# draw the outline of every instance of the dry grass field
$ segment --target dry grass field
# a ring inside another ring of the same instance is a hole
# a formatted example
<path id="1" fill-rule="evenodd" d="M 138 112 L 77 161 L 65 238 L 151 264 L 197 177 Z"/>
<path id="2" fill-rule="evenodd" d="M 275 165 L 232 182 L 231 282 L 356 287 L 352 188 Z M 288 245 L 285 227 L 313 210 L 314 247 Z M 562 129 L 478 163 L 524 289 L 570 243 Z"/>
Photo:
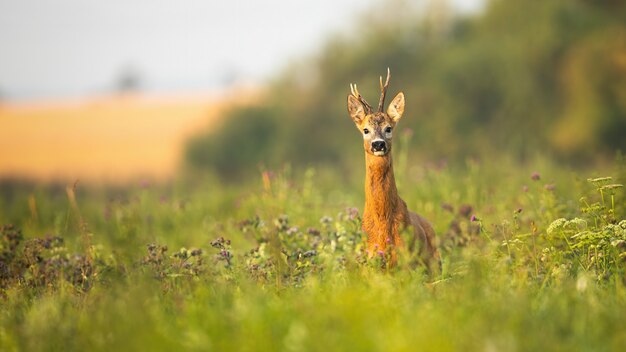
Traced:
<path id="1" fill-rule="evenodd" d="M 217 121 L 226 107 L 232 105 L 234 96 L 238 96 L 238 103 L 248 104 L 255 100 L 256 94 L 246 90 L 245 95 L 234 91 L 222 95 L 208 94 L 165 96 L 151 96 L 128 94 L 80 100 L 0 105 L 0 177 L 24 178 L 39 181 L 47 181 L 79 179 L 90 182 L 126 182 L 144 177 L 155 181 L 171 179 L 179 165 L 185 140 L 196 132 Z"/>

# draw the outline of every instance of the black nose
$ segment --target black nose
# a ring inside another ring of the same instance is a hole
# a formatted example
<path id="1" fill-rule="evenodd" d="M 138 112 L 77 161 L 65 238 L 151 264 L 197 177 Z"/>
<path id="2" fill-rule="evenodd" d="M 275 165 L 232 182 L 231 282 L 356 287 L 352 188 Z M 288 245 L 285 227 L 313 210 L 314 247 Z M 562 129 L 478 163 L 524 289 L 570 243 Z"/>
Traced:
<path id="1" fill-rule="evenodd" d="M 373 151 L 383 151 L 386 149 L 386 145 L 385 141 L 381 140 L 377 140 L 377 141 L 372 142 L 372 147 Z"/>

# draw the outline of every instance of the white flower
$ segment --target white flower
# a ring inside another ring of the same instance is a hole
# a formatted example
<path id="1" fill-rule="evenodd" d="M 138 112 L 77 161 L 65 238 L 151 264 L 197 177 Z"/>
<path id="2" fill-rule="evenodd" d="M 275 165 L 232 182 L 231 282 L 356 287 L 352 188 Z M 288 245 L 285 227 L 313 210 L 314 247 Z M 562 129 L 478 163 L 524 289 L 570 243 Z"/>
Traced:
<path id="1" fill-rule="evenodd" d="M 561 228 L 566 224 L 567 220 L 564 218 L 559 218 L 551 223 L 547 229 L 547 233 L 550 235 L 556 230 Z"/>

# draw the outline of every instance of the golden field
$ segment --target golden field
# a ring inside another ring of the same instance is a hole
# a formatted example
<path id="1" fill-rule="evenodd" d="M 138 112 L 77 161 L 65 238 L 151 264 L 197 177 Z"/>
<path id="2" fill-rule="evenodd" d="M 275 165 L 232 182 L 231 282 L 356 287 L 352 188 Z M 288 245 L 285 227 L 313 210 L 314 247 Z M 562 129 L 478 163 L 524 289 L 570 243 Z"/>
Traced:
<path id="1" fill-rule="evenodd" d="M 23 178 L 42 181 L 53 181 L 124 182 L 140 178 L 158 181 L 170 179 L 180 165 L 184 143 L 188 137 L 218 121 L 225 108 L 233 104 L 235 95 L 238 103 L 246 104 L 254 100 L 255 93 L 234 91 L 222 95 L 208 94 L 157 96 L 126 94 L 80 100 L 0 105 L 0 178 Z"/>

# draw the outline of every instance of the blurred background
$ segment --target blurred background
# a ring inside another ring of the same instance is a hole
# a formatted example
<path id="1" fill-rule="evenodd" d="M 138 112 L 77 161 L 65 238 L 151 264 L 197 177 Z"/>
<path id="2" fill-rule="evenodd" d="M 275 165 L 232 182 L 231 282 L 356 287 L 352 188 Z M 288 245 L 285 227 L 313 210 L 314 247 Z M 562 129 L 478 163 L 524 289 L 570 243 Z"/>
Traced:
<path id="1" fill-rule="evenodd" d="M 528 1 L 524 0 L 322 0 L 313 2 L 240 0 L 236 1 L 60 0 L 52 2 L 29 0 L 0 0 L 0 178 L 8 181 L 122 183 L 140 180 L 167 182 L 182 174 L 203 172 L 227 181 L 258 177 L 258 169 L 309 166 L 331 167 L 349 174 L 362 168 L 362 145 L 345 108 L 350 83 L 357 83 L 362 94 L 372 103 L 379 99 L 378 76 L 391 69 L 390 97 L 403 90 L 408 103 L 398 131 L 410 149 L 411 163 L 457 162 L 472 158 L 487 161 L 507 158 L 523 164 L 539 156 L 578 168 L 612 161 L 617 151 L 626 149 L 626 6 L 623 1 L 565 0 Z"/>

